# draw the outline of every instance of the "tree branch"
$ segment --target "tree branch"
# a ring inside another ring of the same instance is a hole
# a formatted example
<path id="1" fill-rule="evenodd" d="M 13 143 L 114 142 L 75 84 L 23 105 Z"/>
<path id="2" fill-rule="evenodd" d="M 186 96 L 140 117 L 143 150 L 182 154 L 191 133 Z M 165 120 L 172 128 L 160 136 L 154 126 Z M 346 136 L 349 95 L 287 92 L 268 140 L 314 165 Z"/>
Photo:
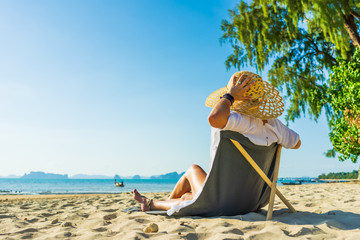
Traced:
<path id="1" fill-rule="evenodd" d="M 333 57 L 328 53 L 320 50 L 316 44 L 313 39 L 308 36 L 304 36 L 310 43 L 311 44 L 310 47 L 316 52 L 315 56 L 322 55 L 326 56 L 335 64 L 337 64 L 337 62 L 335 58 Z"/>
<path id="2" fill-rule="evenodd" d="M 356 13 L 358 12 L 352 11 L 351 14 L 356 18 L 360 20 L 360 14 Z"/>

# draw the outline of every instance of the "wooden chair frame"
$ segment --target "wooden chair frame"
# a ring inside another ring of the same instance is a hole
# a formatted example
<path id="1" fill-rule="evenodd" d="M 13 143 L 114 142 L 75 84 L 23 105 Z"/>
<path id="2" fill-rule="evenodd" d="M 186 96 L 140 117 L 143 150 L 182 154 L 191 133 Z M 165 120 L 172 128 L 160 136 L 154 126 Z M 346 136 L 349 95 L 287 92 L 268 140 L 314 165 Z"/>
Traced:
<path id="1" fill-rule="evenodd" d="M 232 139 L 230 139 L 232 142 L 236 147 L 243 155 L 251 165 L 266 183 L 271 189 L 269 204 L 266 220 L 272 220 L 274 202 L 275 198 L 275 194 L 280 198 L 289 209 L 292 213 L 296 212 L 295 208 L 291 205 L 289 201 L 285 198 L 277 188 L 276 186 L 276 182 L 278 178 L 279 167 L 280 163 L 280 159 L 282 146 L 280 145 L 279 145 L 277 150 L 275 162 L 275 166 L 273 180 L 272 182 L 246 151 L 241 145 L 240 143 Z"/>

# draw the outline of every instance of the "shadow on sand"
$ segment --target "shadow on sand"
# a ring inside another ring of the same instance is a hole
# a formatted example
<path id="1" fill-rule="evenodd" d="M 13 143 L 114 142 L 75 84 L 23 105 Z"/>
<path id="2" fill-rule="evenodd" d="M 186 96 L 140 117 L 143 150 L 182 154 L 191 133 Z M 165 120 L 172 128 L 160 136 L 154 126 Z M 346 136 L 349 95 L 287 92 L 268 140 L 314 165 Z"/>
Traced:
<path id="1" fill-rule="evenodd" d="M 288 209 L 284 208 L 279 210 L 274 211 L 272 220 L 269 222 L 278 222 L 290 225 L 311 225 L 315 226 L 323 224 L 326 224 L 329 228 L 341 230 L 345 230 L 360 229 L 360 214 L 359 214 L 337 210 L 321 213 L 310 212 L 304 211 L 299 211 L 295 213 L 290 213 Z M 267 211 L 261 210 L 257 212 L 252 212 L 247 214 L 241 215 L 232 216 L 210 217 L 214 219 L 220 218 L 221 219 L 238 219 L 243 221 L 256 222 L 265 221 L 266 217 Z M 189 218 L 197 219 L 202 218 L 194 216 Z"/>

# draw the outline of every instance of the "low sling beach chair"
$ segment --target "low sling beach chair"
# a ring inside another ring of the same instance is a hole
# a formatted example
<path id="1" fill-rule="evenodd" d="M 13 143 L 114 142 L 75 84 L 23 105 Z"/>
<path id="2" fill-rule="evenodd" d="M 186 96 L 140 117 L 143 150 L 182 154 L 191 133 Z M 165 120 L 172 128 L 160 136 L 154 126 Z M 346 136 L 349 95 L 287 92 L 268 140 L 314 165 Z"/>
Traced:
<path id="1" fill-rule="evenodd" d="M 249 213 L 258 210 L 269 203 L 268 211 L 266 220 L 270 220 L 272 217 L 275 194 L 279 196 L 292 213 L 296 211 L 275 186 L 278 175 L 281 147 L 282 146 L 275 143 L 269 146 L 260 146 L 256 145 L 243 135 L 239 133 L 231 131 L 220 131 L 220 139 L 216 153 L 205 181 L 202 190 L 197 193 L 192 200 L 183 202 L 179 205 L 175 205 L 171 209 L 167 211 L 167 215 L 178 216 L 229 216 Z"/>

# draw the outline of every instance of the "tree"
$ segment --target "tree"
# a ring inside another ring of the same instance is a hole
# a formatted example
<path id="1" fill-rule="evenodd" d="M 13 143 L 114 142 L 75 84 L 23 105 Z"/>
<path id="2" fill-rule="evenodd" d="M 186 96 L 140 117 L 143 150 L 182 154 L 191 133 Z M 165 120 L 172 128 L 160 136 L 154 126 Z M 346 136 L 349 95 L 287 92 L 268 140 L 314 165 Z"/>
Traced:
<path id="1" fill-rule="evenodd" d="M 355 164 L 360 154 L 360 47 L 355 53 L 353 57 L 348 62 L 342 59 L 338 59 L 339 64 L 333 68 L 333 72 L 330 77 L 329 85 L 327 92 L 328 102 L 333 110 L 333 114 L 329 122 L 330 131 L 329 135 L 333 146 L 333 149 L 328 152 L 327 156 L 334 156 L 336 152 L 340 153 L 339 159 L 343 161 L 350 158 Z"/>
<path id="2" fill-rule="evenodd" d="M 229 20 L 223 20 L 221 27 L 223 33 L 221 43 L 229 43 L 233 49 L 233 53 L 225 60 L 226 68 L 234 67 L 239 69 L 246 65 L 255 66 L 260 73 L 268 63 L 273 62 L 268 73 L 268 79 L 275 86 L 283 90 L 284 98 L 288 100 L 290 104 L 285 117 L 286 121 L 292 121 L 307 113 L 316 121 L 324 108 L 331 131 L 330 138 L 334 147 L 326 156 L 334 156 L 337 150 L 340 154 L 340 160 L 350 159 L 355 163 L 360 153 L 359 131 L 358 124 L 360 95 L 359 76 L 353 72 L 359 67 L 356 62 L 359 57 L 358 51 L 351 60 L 351 58 L 360 44 L 359 28 L 360 24 L 360 0 L 299 0 L 295 1 L 281 0 L 255 0 L 249 4 L 241 1 L 233 10 L 229 10 Z M 326 75 L 334 70 L 331 82 Z M 346 61 L 350 61 L 347 65 Z"/>
<path id="3" fill-rule="evenodd" d="M 352 171 L 354 172 L 340 172 L 336 173 L 330 172 L 332 173 L 324 174 L 324 173 L 318 176 L 319 179 L 354 179 L 358 178 L 358 174 L 356 170 Z"/>
<path id="4" fill-rule="evenodd" d="M 353 0 L 344 1 L 326 0 L 300 0 L 296 1 L 278 0 L 255 0 L 249 5 L 242 1 L 233 10 L 229 10 L 230 20 L 223 20 L 221 26 L 223 33 L 221 43 L 229 42 L 233 48 L 233 52 L 227 59 L 225 63 L 228 69 L 234 67 L 239 69 L 245 65 L 255 66 L 260 73 L 268 63 L 274 61 L 268 74 L 269 80 L 275 86 L 285 90 L 285 99 L 289 100 L 291 106 L 287 109 L 286 120 L 294 120 L 307 112 L 310 117 L 318 118 L 323 108 L 329 118 L 332 114 L 332 110 L 324 100 L 328 85 L 325 71 L 330 72 L 333 66 L 337 64 L 336 58 L 340 56 L 344 59 L 348 59 L 354 52 L 356 46 L 360 46 L 360 36 L 358 30 L 360 23 L 360 2 Z"/>

